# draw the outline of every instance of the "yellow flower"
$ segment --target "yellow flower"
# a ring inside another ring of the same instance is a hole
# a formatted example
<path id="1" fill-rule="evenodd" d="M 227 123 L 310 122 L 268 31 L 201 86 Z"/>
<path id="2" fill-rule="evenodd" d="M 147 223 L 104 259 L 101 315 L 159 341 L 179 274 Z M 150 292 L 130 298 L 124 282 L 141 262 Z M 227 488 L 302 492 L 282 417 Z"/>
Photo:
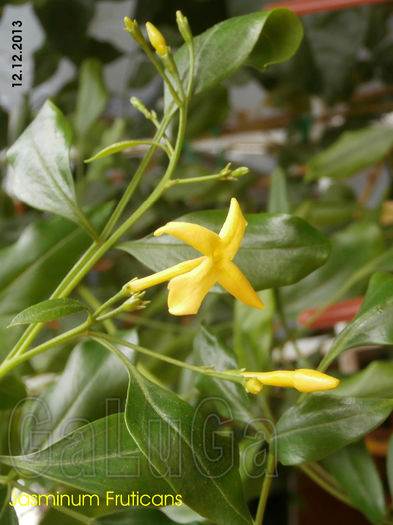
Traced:
<path id="1" fill-rule="evenodd" d="M 153 47 L 156 51 L 158 55 L 162 56 L 166 55 L 168 50 L 165 38 L 159 30 L 151 23 L 147 21 L 146 28 L 150 42 Z"/>
<path id="2" fill-rule="evenodd" d="M 294 371 L 280 370 L 269 372 L 241 372 L 241 375 L 247 379 L 246 387 L 249 392 L 254 394 L 259 393 L 262 389 L 263 385 L 268 385 L 282 387 L 291 387 L 296 389 L 301 392 L 312 392 L 330 390 L 336 388 L 340 382 L 338 379 L 318 371 L 310 369 L 299 369 Z M 258 391 L 258 385 L 255 381 L 260 382 L 260 387 Z"/>
<path id="3" fill-rule="evenodd" d="M 174 315 L 183 315 L 196 314 L 204 298 L 212 286 L 217 282 L 235 297 L 247 305 L 261 309 L 265 306 L 245 276 L 232 261 L 241 244 L 247 223 L 236 199 L 232 197 L 228 215 L 219 234 L 197 224 L 181 222 L 170 222 L 155 231 L 153 235 L 169 234 L 189 244 L 202 253 L 202 257 L 182 262 L 165 270 L 144 278 L 131 281 L 125 285 L 125 290 L 132 293 L 169 280 L 169 291 L 168 302 L 169 312 Z"/>

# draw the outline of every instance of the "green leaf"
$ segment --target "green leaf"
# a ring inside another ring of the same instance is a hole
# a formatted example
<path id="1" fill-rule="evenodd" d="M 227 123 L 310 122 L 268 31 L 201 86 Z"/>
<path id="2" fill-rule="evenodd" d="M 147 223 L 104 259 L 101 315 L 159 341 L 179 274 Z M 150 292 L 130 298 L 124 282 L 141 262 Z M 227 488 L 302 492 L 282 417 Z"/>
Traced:
<path id="1" fill-rule="evenodd" d="M 277 167 L 272 174 L 270 178 L 270 186 L 268 203 L 267 208 L 268 213 L 290 213 L 290 204 L 287 185 L 286 177 L 284 171 L 279 167 Z"/>
<path id="2" fill-rule="evenodd" d="M 14 408 L 16 404 L 27 396 L 26 389 L 23 381 L 16 376 L 11 374 L 9 374 L 0 380 L 0 410 L 10 409 Z"/>
<path id="3" fill-rule="evenodd" d="M 114 406 L 115 410 L 119 410 L 120 403 L 126 394 L 128 385 L 128 375 L 121 361 L 105 348 L 94 341 L 86 341 L 76 346 L 72 352 L 60 377 L 37 398 L 25 406 L 24 413 L 25 422 L 23 426 L 23 452 L 27 453 L 52 444 L 80 426 L 106 415 L 110 406 Z M 137 337 L 133 330 L 121 336 L 129 342 L 137 343 Z M 133 351 L 126 347 L 122 347 L 122 351 L 128 358 L 132 358 Z"/>
<path id="4" fill-rule="evenodd" d="M 293 12 L 285 8 L 276 8 L 229 19 L 217 24 L 195 38 L 195 51 L 194 94 L 201 93 L 221 82 L 230 76 L 243 65 L 251 65 L 261 71 L 270 65 L 288 60 L 296 51 L 302 38 L 303 33 L 301 23 Z M 189 65 L 188 49 L 184 44 L 175 54 L 175 59 L 181 76 L 186 82 Z M 165 104 L 167 108 L 173 99 L 167 90 L 165 96 Z"/>
<path id="5" fill-rule="evenodd" d="M 112 144 L 108 146 L 101 150 L 93 156 L 86 160 L 87 163 L 100 159 L 101 159 L 124 150 L 140 145 L 148 144 L 151 142 L 144 140 L 126 140 L 128 141 L 123 141 Z M 158 141 L 156 145 L 162 148 L 162 146 Z"/>
<path id="6" fill-rule="evenodd" d="M 11 179 L 11 191 L 18 199 L 38 209 L 60 215 L 76 223 L 88 231 L 90 235 L 95 236 L 93 228 L 77 204 L 74 185 L 68 157 L 71 144 L 71 131 L 68 123 L 59 109 L 51 102 L 47 101 L 34 120 L 27 128 L 8 151 L 7 158 L 13 168 Z"/>
<path id="7" fill-rule="evenodd" d="M 21 312 L 14 317 L 9 326 L 14 326 L 20 324 L 28 324 L 38 322 L 49 322 L 61 318 L 86 310 L 88 311 L 88 307 L 77 300 L 68 298 L 62 298 L 58 299 L 52 299 L 41 302 L 31 306 Z"/>
<path id="8" fill-rule="evenodd" d="M 0 461 L 14 468 L 35 473 L 46 478 L 105 498 L 107 491 L 113 491 L 126 497 L 134 491 L 140 491 L 143 487 L 143 492 L 150 495 L 159 494 L 173 494 L 170 488 L 166 483 L 149 464 L 130 435 L 124 423 L 124 417 L 121 412 L 95 421 L 76 430 L 42 451 L 27 455 L 13 456 L 0 456 Z"/>
<path id="9" fill-rule="evenodd" d="M 322 463 L 327 470 L 339 483 L 356 507 L 363 512 L 368 519 L 373 523 L 380 523 L 386 513 L 386 509 L 384 492 L 381 480 L 374 462 L 363 441 L 350 445 L 325 458 Z"/>
<path id="10" fill-rule="evenodd" d="M 117 512 L 113 514 L 100 517 L 95 520 L 98 525 L 173 525 L 176 523 L 171 520 L 162 512 L 156 509 L 150 509 L 140 508 L 138 509 L 132 509 L 122 512 Z"/>
<path id="11" fill-rule="evenodd" d="M 302 402 L 288 409 L 281 417 L 277 425 L 278 460 L 285 465 L 292 465 L 321 459 L 352 442 L 356 441 L 381 424 L 389 415 L 393 407 L 393 399 L 355 398 L 349 398 L 323 394 L 311 394 Z"/>
<path id="12" fill-rule="evenodd" d="M 61 218 L 55 218 L 50 220 L 38 221 L 25 229 L 16 243 L 0 250 L 0 315 L 14 314 L 22 310 L 32 303 L 36 303 L 46 299 L 83 252 L 90 244 L 90 240 L 84 231 L 79 229 L 73 224 Z M 104 225 L 112 208 L 111 203 L 92 208 L 88 215 L 93 225 L 99 229 Z"/>
<path id="13" fill-rule="evenodd" d="M 326 369 L 332 361 L 338 357 L 342 352 L 350 348 L 369 345 L 389 345 L 393 343 L 393 326 L 392 322 L 393 310 L 393 275 L 380 272 L 373 275 L 370 281 L 366 294 L 359 312 L 338 336 L 333 343 L 329 351 L 325 356 L 321 363 L 319 368 Z"/>
<path id="14" fill-rule="evenodd" d="M 372 361 L 365 369 L 341 381 L 340 385 L 334 390 L 335 395 L 357 397 L 389 398 L 393 398 L 393 362 L 377 361 Z"/>
<path id="15" fill-rule="evenodd" d="M 328 177 L 336 179 L 342 179 L 351 176 L 383 159 L 393 147 L 393 129 L 385 126 L 376 126 L 355 131 L 343 133 L 335 143 L 316 156 L 309 162 L 306 175 L 306 180 L 311 181 L 323 177 Z"/>
<path id="16" fill-rule="evenodd" d="M 77 96 L 75 120 L 75 128 L 77 133 L 80 137 L 84 137 L 88 132 L 93 123 L 97 120 L 100 115 L 105 108 L 108 98 L 108 93 L 105 86 L 104 81 L 102 66 L 101 62 L 95 58 L 91 58 L 83 61 L 80 67 L 79 87 Z"/>
<path id="17" fill-rule="evenodd" d="M 384 249 L 384 239 L 380 228 L 375 223 L 362 221 L 352 224 L 344 230 L 338 232 L 331 237 L 332 250 L 329 259 L 325 265 L 299 283 L 282 290 L 283 304 L 287 313 L 296 314 L 305 309 L 322 305 L 329 300 L 335 292 L 351 283 L 353 277 L 358 271 L 362 270 L 359 280 L 355 281 L 346 291 L 347 293 L 340 298 L 352 297 L 364 293 L 367 282 L 365 278 L 371 273 L 366 269 L 368 264 L 372 265 L 371 261 L 380 256 Z"/>
<path id="18" fill-rule="evenodd" d="M 10 506 L 9 503 L 11 495 L 11 488 L 7 485 L 0 485 L 0 525 L 18 525 L 19 523 L 17 515 L 13 507 Z"/>
<path id="19" fill-rule="evenodd" d="M 220 525 L 233 524 L 251 524 L 251 518 L 245 504 L 238 469 L 238 458 L 232 441 L 217 431 L 210 434 L 211 429 L 200 413 L 175 394 L 152 383 L 139 374 L 135 368 L 130 365 L 130 383 L 125 414 L 127 427 L 144 455 L 172 488 L 174 492 L 180 493 L 184 502 L 196 512 Z"/>
<path id="20" fill-rule="evenodd" d="M 219 413 L 227 420 L 248 424 L 256 417 L 250 409 L 250 403 L 244 388 L 238 384 L 201 375 L 197 381 L 198 388 L 210 396 L 214 396 Z M 213 367 L 218 370 L 231 370 L 239 368 L 234 355 L 229 349 L 224 347 L 220 341 L 202 326 L 194 341 L 194 353 L 198 365 Z"/>
<path id="21" fill-rule="evenodd" d="M 325 236 L 313 228 L 301 219 L 289 215 L 261 214 L 253 214 L 245 216 L 248 222 L 243 241 L 234 261 L 245 274 L 256 290 L 283 286 L 296 282 L 312 272 L 326 261 L 330 251 L 329 243 Z M 159 237 L 149 236 L 141 240 L 121 243 L 118 248 L 125 250 L 154 271 L 158 271 L 185 260 L 199 256 L 198 252 L 188 245 L 169 235 L 164 235 Z M 214 231 L 219 231 L 226 217 L 226 211 L 200 211 L 185 216 L 178 220 L 200 224 Z"/>

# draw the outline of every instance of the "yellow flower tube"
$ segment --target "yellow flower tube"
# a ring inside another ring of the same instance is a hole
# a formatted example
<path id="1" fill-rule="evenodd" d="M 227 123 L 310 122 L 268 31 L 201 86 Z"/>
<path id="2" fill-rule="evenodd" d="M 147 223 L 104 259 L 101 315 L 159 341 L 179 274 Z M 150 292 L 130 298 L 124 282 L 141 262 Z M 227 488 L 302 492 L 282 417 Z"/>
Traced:
<path id="1" fill-rule="evenodd" d="M 330 390 L 336 388 L 340 382 L 338 379 L 318 371 L 310 369 L 298 369 L 293 371 L 280 370 L 269 372 L 241 372 L 241 375 L 247 379 L 246 388 L 251 393 L 257 393 L 256 383 L 248 383 L 252 379 L 257 380 L 263 385 L 267 385 L 281 387 L 290 387 L 302 392 L 313 392 Z"/>

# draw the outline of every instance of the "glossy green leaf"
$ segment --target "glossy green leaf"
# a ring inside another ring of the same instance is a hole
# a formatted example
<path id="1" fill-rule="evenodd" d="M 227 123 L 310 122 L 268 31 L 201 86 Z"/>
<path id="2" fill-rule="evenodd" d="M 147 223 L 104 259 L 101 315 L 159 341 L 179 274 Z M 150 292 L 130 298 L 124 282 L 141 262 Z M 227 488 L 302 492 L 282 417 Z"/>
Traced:
<path id="1" fill-rule="evenodd" d="M 13 507 L 9 505 L 9 503 L 11 496 L 11 488 L 7 485 L 0 485 L 0 525 L 18 525 L 19 521 L 16 513 Z"/>
<path id="2" fill-rule="evenodd" d="M 68 157 L 71 144 L 71 131 L 67 121 L 59 109 L 51 102 L 47 101 L 34 120 L 27 128 L 8 151 L 7 157 L 13 169 L 11 178 L 11 191 L 18 199 L 36 208 L 62 216 L 73 221 L 93 235 L 94 231 L 88 220 L 80 209 L 77 203 L 74 185 Z"/>
<path id="3" fill-rule="evenodd" d="M 198 409 L 194 409 L 175 394 L 145 379 L 134 367 L 130 366 L 130 383 L 125 414 L 127 427 L 144 455 L 172 488 L 176 492 L 181 494 L 184 502 L 196 512 L 220 525 L 233 524 L 251 524 L 251 518 L 245 503 L 239 476 L 237 451 L 232 440 L 218 432 L 210 429 L 208 420 L 204 420 Z"/>
<path id="4" fill-rule="evenodd" d="M 90 244 L 90 240 L 86 233 L 68 221 L 60 218 L 55 218 L 50 220 L 38 221 L 26 228 L 16 243 L 0 250 L 0 315 L 15 314 L 30 305 L 46 299 L 83 252 Z M 88 216 L 97 229 L 101 228 L 107 219 L 112 207 L 109 203 L 92 209 Z"/>
<path id="5" fill-rule="evenodd" d="M 227 381 L 220 380 L 206 376 L 200 375 L 197 381 L 198 388 L 210 396 L 214 396 L 216 403 L 217 409 L 224 419 L 247 424 L 253 420 L 255 416 L 250 409 L 250 403 L 244 388 L 241 385 Z M 212 334 L 202 327 L 194 340 L 194 354 L 198 365 L 213 367 L 218 370 L 231 370 L 239 368 L 234 355 L 229 349 L 224 347 L 222 343 Z"/>
<path id="6" fill-rule="evenodd" d="M 386 513 L 386 508 L 383 485 L 374 462 L 363 441 L 352 444 L 336 452 L 332 455 L 325 458 L 322 463 L 328 471 L 339 483 L 356 507 L 364 513 L 371 523 L 380 523 Z"/>
<path id="7" fill-rule="evenodd" d="M 20 324 L 28 324 L 36 322 L 47 322 L 68 316 L 88 309 L 88 307 L 77 300 L 68 298 L 61 298 L 59 299 L 52 299 L 41 302 L 31 306 L 21 312 L 14 317 L 9 326 L 12 326 Z"/>
<path id="8" fill-rule="evenodd" d="M 377 361 L 372 361 L 366 368 L 355 374 L 341 381 L 340 385 L 334 391 L 335 395 L 357 397 L 389 398 L 393 398 L 393 362 Z"/>
<path id="9" fill-rule="evenodd" d="M 302 402 L 288 409 L 281 417 L 277 424 L 277 434 L 278 460 L 285 465 L 292 465 L 321 459 L 352 442 L 356 441 L 382 423 L 389 415 L 393 407 L 393 399 L 357 398 L 320 394 L 311 394 Z"/>
<path id="10" fill-rule="evenodd" d="M 355 131 L 343 133 L 341 137 L 332 145 L 321 153 L 316 156 L 309 162 L 306 175 L 306 180 L 311 181 L 323 177 L 328 177 L 336 179 L 342 179 L 351 176 L 383 159 L 393 147 L 393 129 L 385 126 L 376 126 Z"/>
<path id="11" fill-rule="evenodd" d="M 238 17 L 234 17 L 217 24 L 195 38 L 195 77 L 194 93 L 201 93 L 219 83 L 227 78 L 243 65 L 250 65 L 262 71 L 269 65 L 288 60 L 296 51 L 302 38 L 303 33 L 301 23 L 293 12 L 285 8 L 278 8 L 270 10 L 258 12 Z M 188 48 L 184 45 L 175 53 L 175 58 L 181 77 L 187 80 L 187 74 L 189 66 Z M 171 97 L 166 91 L 166 107 L 172 101 Z"/>
<path id="12" fill-rule="evenodd" d="M 327 263 L 315 272 L 300 282 L 281 290 L 283 306 L 287 313 L 296 314 L 307 308 L 320 306 L 329 301 L 333 294 L 343 287 L 349 287 L 341 298 L 354 296 L 362 294 L 366 287 L 365 279 L 372 271 L 373 261 L 380 257 L 384 250 L 384 239 L 380 228 L 374 223 L 363 221 L 352 224 L 346 229 L 336 233 L 331 237 L 332 251 Z M 353 282 L 352 278 L 361 270 L 359 278 Z M 370 271 L 366 266 L 370 264 Z"/>
<path id="13" fill-rule="evenodd" d="M 26 388 L 22 380 L 16 376 L 9 373 L 0 380 L 0 410 L 10 409 L 14 408 L 17 403 L 21 400 L 27 396 Z"/>
<path id="14" fill-rule="evenodd" d="M 80 75 L 79 88 L 77 98 L 75 120 L 75 129 L 79 136 L 84 137 L 87 133 L 92 125 L 97 119 L 105 108 L 108 98 L 108 93 L 105 86 L 101 62 L 95 58 L 91 58 L 84 61 L 80 67 Z"/>
<path id="15" fill-rule="evenodd" d="M 350 348 L 369 345 L 389 345 L 393 343 L 393 326 L 392 322 L 393 314 L 393 275 L 380 272 L 373 275 L 369 282 L 369 286 L 361 307 L 358 313 L 339 335 L 336 339 L 320 364 L 320 368 L 326 369 L 328 365 L 344 351 Z"/>
<path id="16" fill-rule="evenodd" d="M 323 264 L 329 256 L 330 246 L 325 236 L 297 217 L 283 214 L 252 214 L 246 216 L 248 223 L 241 247 L 235 257 L 234 261 L 245 274 L 256 290 L 288 285 L 301 279 Z M 188 245 L 169 235 L 164 235 L 159 237 L 149 236 L 141 240 L 122 243 L 118 247 L 133 255 L 140 261 L 153 270 L 158 271 L 185 260 L 199 256 L 198 252 Z M 198 223 L 214 231 L 218 232 L 224 222 L 226 215 L 226 211 L 203 211 L 183 216 L 180 221 Z"/>
<path id="17" fill-rule="evenodd" d="M 290 204 L 285 173 L 280 167 L 277 167 L 271 175 L 270 180 L 269 198 L 268 199 L 267 211 L 270 213 L 290 213 Z"/>
<path id="18" fill-rule="evenodd" d="M 0 461 L 14 468 L 31 472 L 43 477 L 106 498 L 106 491 L 112 491 L 125 497 L 124 501 L 127 505 L 127 496 L 142 489 L 144 493 L 151 495 L 158 494 L 172 494 L 172 490 L 167 484 L 149 464 L 127 430 L 122 412 L 95 421 L 76 430 L 47 448 L 41 451 L 29 455 L 11 456 L 1 456 Z"/>
<path id="19" fill-rule="evenodd" d="M 31 400 L 24 409 L 23 442 L 23 450 L 25 454 L 52 444 L 62 438 L 68 433 L 83 425 L 106 415 L 112 405 L 117 412 L 127 392 L 128 380 L 128 374 L 120 360 L 105 348 L 94 341 L 85 341 L 77 346 L 70 355 L 64 370 L 60 377 L 38 397 Z M 138 343 L 135 331 L 131 331 L 122 335 L 123 339 L 132 343 Z M 133 352 L 127 347 L 122 347 L 122 351 L 128 358 L 132 358 Z"/>

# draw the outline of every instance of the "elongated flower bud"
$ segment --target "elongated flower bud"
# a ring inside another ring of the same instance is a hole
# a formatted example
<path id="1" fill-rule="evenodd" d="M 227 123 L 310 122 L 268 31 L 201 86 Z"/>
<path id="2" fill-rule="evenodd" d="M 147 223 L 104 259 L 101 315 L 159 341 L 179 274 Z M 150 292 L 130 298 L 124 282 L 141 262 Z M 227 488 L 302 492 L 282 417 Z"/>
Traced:
<path id="1" fill-rule="evenodd" d="M 146 28 L 150 42 L 153 47 L 156 51 L 159 56 L 165 56 L 167 53 L 167 46 L 166 41 L 164 37 L 160 31 L 151 23 L 147 21 Z"/>
<path id="2" fill-rule="evenodd" d="M 333 389 L 337 387 L 340 381 L 338 379 L 318 371 L 309 369 L 299 369 L 295 370 L 293 380 L 293 385 L 298 391 L 303 392 L 310 392 L 323 391 Z"/>
<path id="3" fill-rule="evenodd" d="M 143 35 L 136 20 L 135 21 L 131 20 L 127 15 L 125 18 L 124 16 L 124 23 L 125 25 L 124 30 L 126 30 L 134 39 L 138 44 L 144 48 L 148 45 L 147 44 Z"/>
<path id="4" fill-rule="evenodd" d="M 177 11 L 176 12 L 176 19 L 179 30 L 180 33 L 185 41 L 185 42 L 190 43 L 192 40 L 192 35 L 190 27 L 188 21 L 188 20 L 179 10 Z"/>
<path id="5" fill-rule="evenodd" d="M 311 392 L 331 390 L 337 387 L 340 381 L 333 377 L 318 371 L 310 369 L 299 369 L 294 371 L 280 370 L 269 372 L 241 372 L 241 375 L 249 380 L 254 379 L 258 381 L 264 385 L 268 385 L 280 387 L 289 387 L 294 388 L 301 392 Z"/>

